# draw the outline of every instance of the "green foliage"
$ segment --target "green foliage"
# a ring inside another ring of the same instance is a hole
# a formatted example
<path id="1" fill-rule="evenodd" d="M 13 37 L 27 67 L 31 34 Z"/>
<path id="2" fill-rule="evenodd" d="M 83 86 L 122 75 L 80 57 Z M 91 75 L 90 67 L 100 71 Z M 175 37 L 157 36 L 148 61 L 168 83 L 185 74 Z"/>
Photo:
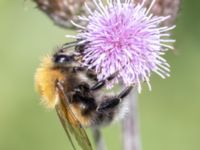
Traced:
<path id="1" fill-rule="evenodd" d="M 57 27 L 43 14 L 32 5 L 27 8 L 24 4 L 24 0 L 16 1 L 12 1 L 0 0 L 0 16 L 1 20 L 0 27 L 0 102 L 0 149 L 5 150 L 48 150 L 70 150 L 69 142 L 54 111 L 45 110 L 40 104 L 39 98 L 34 89 L 34 72 L 39 63 L 40 58 L 48 53 L 51 53 L 52 49 L 61 44 L 68 41 L 63 35 L 73 31 L 61 29 Z M 142 136 L 142 146 L 144 150 L 200 150 L 200 145 L 199 141 L 200 137 L 200 108 L 200 66 L 200 52 L 199 48 L 200 34 L 200 28 L 199 11 L 200 1 L 183 1 L 181 12 L 178 18 L 177 27 L 173 35 L 177 39 L 176 48 L 176 55 L 172 52 L 168 52 L 167 59 L 171 65 L 172 74 L 170 78 L 163 80 L 156 75 L 151 79 L 153 91 L 149 92 L 146 87 L 140 96 L 140 121 Z M 120 144 L 119 125 L 115 125 L 104 129 L 104 135 L 108 144 L 109 149 L 120 150 Z"/>

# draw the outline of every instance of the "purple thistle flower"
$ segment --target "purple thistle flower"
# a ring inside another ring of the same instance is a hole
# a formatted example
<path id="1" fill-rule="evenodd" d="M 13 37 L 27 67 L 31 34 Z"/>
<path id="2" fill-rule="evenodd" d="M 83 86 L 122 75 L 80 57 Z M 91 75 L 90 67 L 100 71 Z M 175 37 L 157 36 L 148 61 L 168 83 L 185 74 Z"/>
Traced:
<path id="1" fill-rule="evenodd" d="M 150 14 L 150 10 L 156 0 L 153 0 L 152 3 L 148 9 L 144 7 L 144 1 L 140 4 L 135 5 L 131 0 L 126 0 L 124 3 L 119 0 L 108 0 L 106 5 L 104 6 L 100 0 L 93 0 L 93 1 L 97 8 L 93 13 L 86 3 L 86 7 L 90 15 L 86 17 L 80 16 L 79 19 L 89 22 L 86 27 L 81 26 L 73 22 L 73 24 L 83 30 L 75 36 L 69 36 L 77 39 L 81 39 L 80 43 L 87 43 L 83 56 L 84 64 L 90 68 L 94 68 L 98 75 L 98 79 L 100 80 L 118 71 L 120 72 L 113 82 L 109 84 L 111 86 L 121 80 L 122 80 L 125 85 L 129 85 L 133 84 L 137 87 L 139 92 L 141 92 L 141 82 L 146 81 L 150 90 L 151 88 L 149 78 L 152 72 L 154 72 L 164 78 L 170 74 L 169 65 L 163 57 L 162 57 L 167 49 L 172 49 L 174 48 L 166 43 L 174 42 L 174 40 L 168 38 L 170 35 L 168 31 L 173 29 L 176 26 L 168 27 L 160 27 L 161 23 L 171 17 L 169 16 L 155 16 Z"/>

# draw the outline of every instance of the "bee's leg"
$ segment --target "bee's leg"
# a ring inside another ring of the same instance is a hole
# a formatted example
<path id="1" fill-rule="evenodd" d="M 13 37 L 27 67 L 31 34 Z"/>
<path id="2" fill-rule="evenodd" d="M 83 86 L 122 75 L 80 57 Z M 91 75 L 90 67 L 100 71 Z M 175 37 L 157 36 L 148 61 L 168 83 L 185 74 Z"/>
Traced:
<path id="1" fill-rule="evenodd" d="M 133 86 L 129 86 L 125 88 L 120 94 L 115 97 L 111 98 L 109 98 L 101 103 L 97 108 L 96 111 L 101 112 L 103 112 L 108 111 L 113 109 L 117 106 L 119 105 L 123 98 L 127 96 L 130 92 L 132 90 Z"/>
<path id="2" fill-rule="evenodd" d="M 76 93 L 80 93 L 81 95 L 85 95 L 83 94 L 90 91 L 90 89 L 89 84 L 84 82 L 82 83 L 81 83 L 75 88 L 74 89 L 75 94 Z"/>
<path id="3" fill-rule="evenodd" d="M 94 91 L 95 90 L 101 89 L 106 83 L 106 81 L 110 81 L 116 77 L 118 73 L 118 71 L 114 73 L 107 77 L 106 79 L 102 80 L 99 81 L 90 88 L 90 90 Z"/>

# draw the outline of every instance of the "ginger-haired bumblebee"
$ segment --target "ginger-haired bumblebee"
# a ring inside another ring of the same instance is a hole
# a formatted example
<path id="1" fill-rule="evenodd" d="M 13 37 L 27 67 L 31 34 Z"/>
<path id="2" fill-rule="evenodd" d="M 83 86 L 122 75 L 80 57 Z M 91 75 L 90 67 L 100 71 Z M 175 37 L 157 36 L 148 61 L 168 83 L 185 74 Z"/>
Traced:
<path id="1" fill-rule="evenodd" d="M 81 51 L 84 51 L 84 45 L 77 45 L 77 42 L 73 42 L 65 44 L 61 47 L 51 56 L 47 56 L 43 58 L 41 63 L 35 74 L 35 80 L 36 88 L 40 95 L 41 95 L 42 101 L 48 108 L 55 108 L 62 124 L 71 143 L 74 149 L 76 149 L 71 136 L 74 136 L 76 140 L 83 150 L 92 150 L 91 144 L 83 127 L 93 127 L 97 128 L 110 123 L 117 118 L 124 116 L 127 109 L 126 102 L 122 99 L 132 90 L 132 86 L 127 87 L 123 90 L 116 96 L 110 94 L 105 94 L 105 91 L 103 89 L 104 85 L 113 79 L 117 76 L 118 72 L 114 73 L 103 80 L 98 81 L 95 71 L 82 66 L 81 64 L 82 58 Z"/>

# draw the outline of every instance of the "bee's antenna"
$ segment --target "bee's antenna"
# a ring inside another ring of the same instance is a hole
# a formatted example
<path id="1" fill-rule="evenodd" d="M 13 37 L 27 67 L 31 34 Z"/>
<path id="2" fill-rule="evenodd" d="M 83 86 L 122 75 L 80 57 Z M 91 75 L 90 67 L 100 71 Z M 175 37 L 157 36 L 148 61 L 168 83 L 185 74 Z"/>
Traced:
<path id="1" fill-rule="evenodd" d="M 63 49 L 70 48 L 70 47 L 77 46 L 78 45 L 78 41 L 74 41 L 72 42 L 66 43 L 63 45 Z"/>
<path id="2" fill-rule="evenodd" d="M 61 53 L 65 52 L 68 48 L 75 47 L 79 45 L 78 41 L 72 41 L 74 42 L 69 42 L 64 44 L 61 46 L 57 48 L 56 53 L 62 52 Z"/>

